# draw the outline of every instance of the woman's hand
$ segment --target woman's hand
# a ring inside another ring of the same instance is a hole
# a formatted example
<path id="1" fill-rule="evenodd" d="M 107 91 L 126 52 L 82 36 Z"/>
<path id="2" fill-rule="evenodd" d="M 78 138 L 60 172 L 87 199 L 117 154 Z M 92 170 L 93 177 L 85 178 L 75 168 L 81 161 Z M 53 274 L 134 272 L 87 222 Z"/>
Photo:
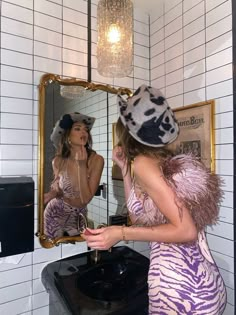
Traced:
<path id="1" fill-rule="evenodd" d="M 125 156 L 123 148 L 121 146 L 117 146 L 113 149 L 112 154 L 112 159 L 120 168 L 120 169 L 125 171 L 126 173 L 127 167 L 128 165 L 126 156 Z"/>
<path id="2" fill-rule="evenodd" d="M 107 250 L 117 243 L 122 239 L 122 227 L 120 226 L 108 226 L 110 227 L 106 227 L 98 229 L 91 229 L 87 228 L 83 234 L 81 235 L 86 241 L 88 246 L 94 249 L 101 250 Z"/>
<path id="3" fill-rule="evenodd" d="M 86 148 L 83 146 L 81 146 L 75 154 L 75 158 L 76 162 L 80 165 L 84 163 L 85 162 L 87 162 L 87 159 L 88 157 Z"/>

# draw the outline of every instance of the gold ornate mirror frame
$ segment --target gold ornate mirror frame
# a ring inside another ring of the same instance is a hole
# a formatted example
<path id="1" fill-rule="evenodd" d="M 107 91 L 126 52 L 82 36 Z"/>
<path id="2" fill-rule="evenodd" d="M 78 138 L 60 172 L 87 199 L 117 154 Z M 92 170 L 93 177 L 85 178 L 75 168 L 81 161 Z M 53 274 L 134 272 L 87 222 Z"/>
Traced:
<path id="1" fill-rule="evenodd" d="M 55 82 L 65 86 L 82 86 L 87 90 L 94 91 L 101 90 L 113 94 L 118 94 L 124 95 L 131 96 L 132 94 L 131 90 L 127 88 L 114 88 L 109 85 L 97 84 L 94 83 L 76 79 L 77 78 L 70 78 L 64 79 L 58 75 L 47 73 L 42 76 L 40 81 L 39 88 L 39 123 L 38 144 L 39 148 L 38 152 L 39 156 L 38 169 L 38 230 L 36 234 L 39 238 L 39 241 L 42 247 L 47 248 L 51 248 L 57 246 L 61 243 L 71 243 L 84 241 L 81 236 L 67 236 L 53 239 L 49 239 L 44 233 L 44 218 L 43 214 L 44 210 L 44 176 L 45 154 L 45 132 L 44 125 L 46 101 L 45 99 L 46 93 L 46 87 L 50 84 Z"/>

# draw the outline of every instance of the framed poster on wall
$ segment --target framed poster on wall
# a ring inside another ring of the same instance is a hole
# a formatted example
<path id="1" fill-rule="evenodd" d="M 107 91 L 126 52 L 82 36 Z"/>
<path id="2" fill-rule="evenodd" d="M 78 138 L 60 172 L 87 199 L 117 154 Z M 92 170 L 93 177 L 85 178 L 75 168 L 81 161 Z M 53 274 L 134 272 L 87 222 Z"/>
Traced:
<path id="1" fill-rule="evenodd" d="M 211 100 L 203 102 L 194 104 L 174 109 L 173 108 L 179 126 L 180 132 L 178 138 L 171 144 L 167 147 L 171 149 L 177 154 L 187 153 L 191 153 L 195 155 L 201 159 L 207 167 L 209 167 L 213 172 L 215 169 L 215 161 L 214 138 L 214 108 L 215 104 L 214 100 Z"/>

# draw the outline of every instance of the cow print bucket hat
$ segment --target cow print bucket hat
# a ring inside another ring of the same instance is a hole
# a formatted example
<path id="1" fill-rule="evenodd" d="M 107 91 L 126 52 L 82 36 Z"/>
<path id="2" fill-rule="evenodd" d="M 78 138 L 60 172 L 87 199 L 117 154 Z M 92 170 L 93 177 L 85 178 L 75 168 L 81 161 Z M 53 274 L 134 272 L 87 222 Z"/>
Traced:
<path id="1" fill-rule="evenodd" d="M 91 130 L 95 121 L 95 118 L 77 112 L 73 112 L 75 113 L 64 114 L 56 123 L 51 134 L 50 138 L 56 148 L 58 148 L 60 144 L 62 136 L 65 132 L 66 130 L 71 129 L 73 124 L 76 122 L 84 123 L 88 128 L 90 130 Z"/>
<path id="2" fill-rule="evenodd" d="M 161 91 L 155 88 L 144 85 L 141 85 L 131 97 L 125 100 L 118 94 L 118 103 L 120 111 L 120 117 L 123 125 L 127 127 L 132 137 L 142 144 L 153 147 L 161 147 L 171 143 L 176 139 L 179 133 L 178 123 L 173 113 Z"/>

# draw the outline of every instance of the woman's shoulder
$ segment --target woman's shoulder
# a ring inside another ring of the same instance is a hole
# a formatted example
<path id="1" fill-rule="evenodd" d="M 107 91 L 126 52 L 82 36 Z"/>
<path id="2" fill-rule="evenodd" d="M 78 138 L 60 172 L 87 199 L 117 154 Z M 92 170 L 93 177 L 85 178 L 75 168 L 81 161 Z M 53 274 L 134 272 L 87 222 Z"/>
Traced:
<path id="1" fill-rule="evenodd" d="M 90 156 L 89 159 L 89 164 L 99 163 L 100 164 L 104 164 L 104 160 L 103 156 L 99 154 L 94 151 L 93 151 Z"/>
<path id="2" fill-rule="evenodd" d="M 52 165 L 54 169 L 54 170 L 58 170 L 61 169 L 62 166 L 65 161 L 66 160 L 61 157 L 62 156 L 57 155 L 53 158 L 52 163 Z"/>
<path id="3" fill-rule="evenodd" d="M 144 169 L 146 165 L 147 166 L 155 166 L 155 167 L 160 165 L 160 160 L 158 158 L 144 155 L 139 155 L 134 159 L 133 163 L 133 167 L 137 169 L 137 168 L 141 168 Z"/>
<path id="4" fill-rule="evenodd" d="M 134 164 L 139 165 L 137 164 L 146 163 L 151 163 L 149 162 L 153 163 L 157 162 L 157 159 L 150 156 L 145 155 L 141 154 L 137 156 L 136 156 L 134 160 Z"/>
<path id="5" fill-rule="evenodd" d="M 150 178 L 150 176 L 154 175 L 157 181 L 159 179 L 162 174 L 161 166 L 160 161 L 158 158 L 148 156 L 144 155 L 139 155 L 134 159 L 132 167 L 135 177 L 145 180 L 143 179 L 149 180 Z"/>
<path id="6" fill-rule="evenodd" d="M 52 161 L 52 163 L 53 167 L 58 168 L 59 165 L 61 161 L 61 158 L 59 156 L 55 156 Z"/>

